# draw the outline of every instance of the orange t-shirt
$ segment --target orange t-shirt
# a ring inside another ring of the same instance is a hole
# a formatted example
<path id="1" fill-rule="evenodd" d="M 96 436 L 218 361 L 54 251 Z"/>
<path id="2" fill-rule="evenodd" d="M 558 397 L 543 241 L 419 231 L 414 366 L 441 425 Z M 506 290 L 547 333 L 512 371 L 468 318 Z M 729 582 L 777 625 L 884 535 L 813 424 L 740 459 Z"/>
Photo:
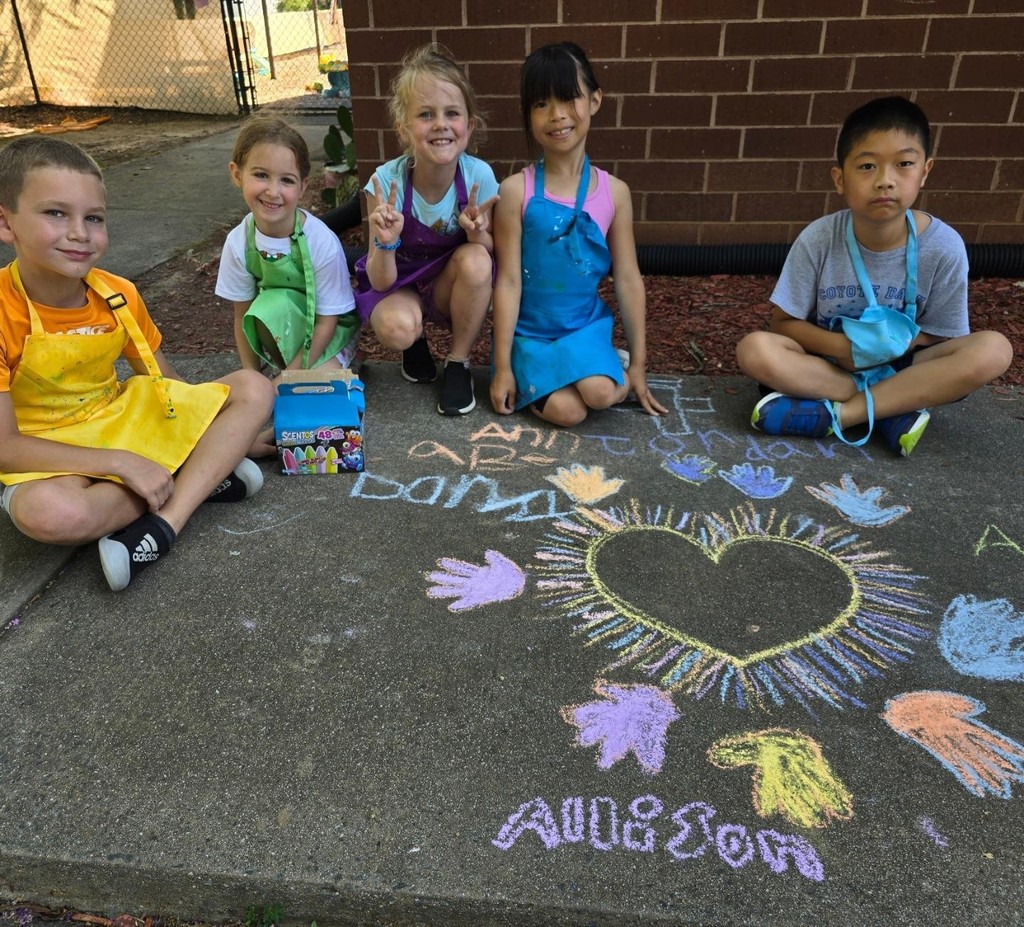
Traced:
<path id="1" fill-rule="evenodd" d="M 0 270 L 0 391 L 10 391 L 10 383 L 23 352 L 25 342 L 32 330 L 27 304 L 14 288 L 9 266 Z M 34 305 L 44 330 L 48 333 L 82 334 L 110 332 L 117 327 L 116 318 L 104 299 L 91 288 L 87 288 L 87 303 L 83 307 L 69 309 L 49 307 L 35 301 Z M 129 281 L 104 271 L 96 270 L 113 291 L 123 294 L 128 305 L 151 349 L 155 351 L 160 347 L 162 337 L 146 308 L 134 285 Z M 124 356 L 138 358 L 138 352 L 129 339 L 123 351 Z"/>

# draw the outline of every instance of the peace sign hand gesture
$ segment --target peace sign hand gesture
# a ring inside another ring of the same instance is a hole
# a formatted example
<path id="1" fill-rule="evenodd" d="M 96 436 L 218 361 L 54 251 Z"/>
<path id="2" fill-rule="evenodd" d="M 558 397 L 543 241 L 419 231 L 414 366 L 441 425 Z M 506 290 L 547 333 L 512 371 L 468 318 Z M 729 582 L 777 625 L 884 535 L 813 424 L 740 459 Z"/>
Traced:
<path id="1" fill-rule="evenodd" d="M 471 189 L 467 205 L 459 216 L 459 224 L 470 236 L 489 232 L 491 215 L 494 204 L 499 200 L 499 196 L 495 195 L 479 205 L 477 199 L 480 184 L 474 183 Z"/>
<path id="2" fill-rule="evenodd" d="M 384 198 L 378 177 L 375 173 L 371 180 L 374 191 L 374 198 L 377 204 L 370 212 L 368 218 L 369 226 L 376 242 L 384 246 L 390 245 L 399 239 L 404 225 L 404 217 L 401 211 L 396 209 L 398 183 L 392 183 L 387 198 Z"/>

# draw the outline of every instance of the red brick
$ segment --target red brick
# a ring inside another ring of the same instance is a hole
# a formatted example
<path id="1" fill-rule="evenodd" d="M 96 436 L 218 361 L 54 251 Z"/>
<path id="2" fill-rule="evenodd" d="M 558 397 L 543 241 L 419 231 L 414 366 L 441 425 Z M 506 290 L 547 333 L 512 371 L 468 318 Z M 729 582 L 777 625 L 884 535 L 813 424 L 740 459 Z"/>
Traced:
<path id="1" fill-rule="evenodd" d="M 972 160 L 937 159 L 927 179 L 926 189 L 933 191 L 945 191 L 992 190 L 996 167 L 996 161 Z"/>
<path id="2" fill-rule="evenodd" d="M 820 216 L 826 201 L 825 195 L 818 193 L 772 192 L 737 193 L 734 222 L 759 222 L 763 221 L 786 222 L 808 222 Z"/>
<path id="3" fill-rule="evenodd" d="M 487 161 L 502 160 L 510 162 L 516 161 L 525 162 L 528 157 L 526 141 L 522 130 L 508 129 L 500 127 L 488 129 L 488 143 L 481 155 Z"/>
<path id="4" fill-rule="evenodd" d="M 1018 244 L 1024 246 L 1024 225 L 1018 223 L 1010 224 L 1000 224 L 986 223 L 975 240 L 980 243 L 991 244 Z"/>
<path id="5" fill-rule="evenodd" d="M 795 190 L 799 173 L 799 161 L 744 161 L 716 161 L 708 163 L 707 180 L 707 191 L 712 192 L 769 191 Z"/>
<path id="6" fill-rule="evenodd" d="M 610 161 L 621 159 L 642 159 L 646 157 L 644 132 L 633 129 L 625 129 L 593 127 L 588 137 L 587 150 L 592 159 Z"/>
<path id="7" fill-rule="evenodd" d="M 742 59 L 692 60 L 661 60 L 656 63 L 655 91 L 660 92 L 746 92 L 750 82 L 751 61 Z"/>
<path id="8" fill-rule="evenodd" d="M 985 156 L 995 158 L 1019 158 L 1024 147 L 1024 125 L 1006 126 L 952 126 L 943 126 L 936 151 L 943 157 L 972 157 Z"/>
<path id="9" fill-rule="evenodd" d="M 928 21 L 922 18 L 888 20 L 883 23 L 876 20 L 851 20 L 831 21 L 827 23 L 824 50 L 826 54 L 850 54 L 890 52 L 899 53 L 917 53 L 925 50 L 924 44 Z"/>
<path id="10" fill-rule="evenodd" d="M 1003 124 L 1009 121 L 1016 94 L 1008 90 L 1004 91 L 989 90 L 961 91 L 925 91 L 918 94 L 914 100 L 925 112 L 932 124 L 949 123 L 990 123 Z"/>
<path id="11" fill-rule="evenodd" d="M 656 221 L 674 221 L 727 222 L 732 219 L 733 199 L 729 194 L 675 194 L 659 193 L 646 197 L 644 219 Z"/>
<path id="12" fill-rule="evenodd" d="M 820 57 L 805 58 L 771 58 L 754 60 L 753 92 L 788 90 L 798 88 L 804 91 L 831 90 L 846 89 L 852 64 L 851 58 L 836 58 L 831 60 Z"/>
<path id="13" fill-rule="evenodd" d="M 1024 69 L 1024 54 L 975 54 L 965 53 L 961 58 L 957 71 L 955 86 L 959 88 L 979 88 L 998 87 L 1018 90 L 1021 85 L 1021 74 Z"/>
<path id="14" fill-rule="evenodd" d="M 430 30 L 421 30 L 405 29 L 393 31 L 379 29 L 351 30 L 346 28 L 347 47 L 353 61 L 363 64 L 390 62 L 396 62 L 409 50 L 431 41 L 432 35 Z"/>
<path id="15" fill-rule="evenodd" d="M 467 15 L 467 25 L 472 26 L 520 25 L 527 23 L 557 22 L 558 10 L 558 0 L 488 0 L 488 3 L 472 2 L 466 3 Z M 424 8 L 430 9 L 433 2 L 425 3 L 420 0 Z"/>
<path id="16" fill-rule="evenodd" d="M 562 0 L 562 22 L 569 24 L 599 23 L 646 22 L 656 20 L 657 0 Z M 518 21 L 536 24 L 544 21 L 557 22 L 554 16 L 543 20 L 521 17 Z M 487 4 L 479 4 L 486 10 Z"/>
<path id="17" fill-rule="evenodd" d="M 379 164 L 384 163 L 383 148 L 381 141 L 382 133 L 376 129 L 363 129 L 355 128 L 353 140 L 355 144 L 358 155 L 359 173 L 364 182 L 368 182 L 370 176 Z"/>
<path id="18" fill-rule="evenodd" d="M 394 28 L 459 26 L 463 25 L 461 0 L 432 0 L 428 4 L 418 0 L 388 0 L 374 3 L 373 13 L 374 27 L 381 29 Z"/>
<path id="19" fill-rule="evenodd" d="M 809 94 L 788 94 L 758 95 L 719 95 L 715 111 L 715 126 L 747 126 L 770 125 L 778 127 L 800 125 L 807 125 L 811 99 Z"/>
<path id="20" fill-rule="evenodd" d="M 517 127 L 521 125 L 521 115 L 519 101 L 502 97 L 482 97 L 478 96 L 478 104 L 484 113 L 489 132 L 494 128 L 502 128 Z"/>
<path id="21" fill-rule="evenodd" d="M 956 59 L 951 55 L 925 55 L 905 56 L 899 55 L 860 57 L 854 58 L 854 72 L 851 85 L 853 89 L 878 90 L 880 95 L 892 93 L 894 87 L 905 86 L 915 88 L 948 88 L 950 84 Z"/>
<path id="22" fill-rule="evenodd" d="M 895 85 L 883 93 L 848 92 L 815 95 L 810 120 L 812 125 L 832 125 L 838 129 L 852 111 L 862 105 L 882 95 L 900 94 L 912 98 L 912 90 Z"/>
<path id="23" fill-rule="evenodd" d="M 951 222 L 1000 222 L 1011 223 L 1017 220 L 1021 197 L 1015 193 L 963 193 L 934 191 L 928 192 L 926 187 L 924 194 L 925 208 L 931 213 Z"/>
<path id="24" fill-rule="evenodd" d="M 648 245 L 688 245 L 697 244 L 701 226 L 696 223 L 670 222 L 648 222 L 639 223 L 635 229 L 635 233 L 637 244 Z"/>
<path id="25" fill-rule="evenodd" d="M 1024 191 L 1024 160 L 1018 158 L 1011 160 L 1006 160 L 999 162 L 995 184 L 995 190 L 1011 190 Z"/>
<path id="26" fill-rule="evenodd" d="M 521 63 L 526 54 L 526 43 L 523 29 L 510 27 L 490 28 L 468 28 L 456 30 L 438 30 L 437 37 L 439 42 L 446 46 L 460 63 L 505 60 L 517 64 Z M 513 68 L 511 80 L 518 86 L 518 76 Z"/>
<path id="27" fill-rule="evenodd" d="M 835 149 L 836 130 L 828 128 L 808 127 L 809 128 L 794 127 L 781 131 L 770 128 L 753 128 L 745 130 L 742 157 L 755 159 L 777 157 L 786 158 L 801 158 L 809 156 L 826 155 Z"/>
<path id="28" fill-rule="evenodd" d="M 605 94 L 611 93 L 619 95 L 651 92 L 654 63 L 649 61 L 637 61 L 610 60 L 604 61 L 592 62 L 594 73 Z"/>
<path id="29" fill-rule="evenodd" d="M 787 55 L 816 55 L 820 52 L 823 27 L 822 21 L 761 21 L 753 23 L 730 23 L 726 25 L 724 51 L 725 56 L 752 56 L 769 55 L 784 50 Z"/>
<path id="30" fill-rule="evenodd" d="M 376 69 L 371 66 L 351 61 L 349 69 L 350 85 L 353 97 L 377 95 L 379 91 L 376 82 Z"/>
<path id="31" fill-rule="evenodd" d="M 869 0 L 866 17 L 891 15 L 906 16 L 909 11 L 907 0 Z M 970 7 L 970 0 L 928 0 L 926 10 L 929 18 L 940 14 L 968 14 Z"/>
<path id="32" fill-rule="evenodd" d="M 774 223 L 742 224 L 731 223 L 707 223 L 700 228 L 700 244 L 709 246 L 722 245 L 777 243 L 787 243 L 792 241 L 800 229 L 793 229 L 791 225 Z M 751 317 L 751 331 L 756 327 L 753 317 Z"/>
<path id="33" fill-rule="evenodd" d="M 662 0 L 661 18 L 662 22 L 705 20 L 725 21 L 739 19 L 753 19 L 757 17 L 758 7 L 758 0 Z"/>
<path id="34" fill-rule="evenodd" d="M 528 52 L 547 44 L 565 41 L 572 41 L 582 46 L 593 66 L 600 59 L 622 59 L 622 39 L 623 25 L 614 25 L 562 26 L 537 26 L 527 29 Z M 649 57 L 647 54 L 639 57 Z"/>
<path id="35" fill-rule="evenodd" d="M 704 166 L 702 162 L 682 162 L 645 160 L 621 162 L 616 176 L 628 185 L 632 190 L 686 192 L 702 192 L 704 185 Z"/>
<path id="36" fill-rule="evenodd" d="M 688 25 L 672 24 L 630 25 L 626 26 L 626 56 L 634 58 L 665 58 L 718 57 L 722 26 L 717 23 L 702 23 Z"/>
<path id="37" fill-rule="evenodd" d="M 800 163 L 800 176 L 796 189 L 807 192 L 812 191 L 829 193 L 834 191 L 834 184 L 831 178 L 831 170 L 835 165 L 835 157 L 824 160 L 805 160 Z"/>
<path id="38" fill-rule="evenodd" d="M 1008 0 L 974 0 L 973 11 L 974 15 L 983 14 L 1003 14 L 1007 12 L 1007 4 Z M 1019 3 L 1019 0 L 1012 0 Z"/>
<path id="39" fill-rule="evenodd" d="M 972 52 L 993 51 L 1019 52 L 1024 31 L 1024 15 L 1002 17 L 965 17 L 945 19 L 937 18 L 932 22 L 928 37 L 927 51 L 946 51 L 959 52 L 969 48 Z"/>
<path id="40" fill-rule="evenodd" d="M 466 70 L 467 75 L 478 95 L 497 96 L 506 96 L 514 100 L 517 106 L 519 98 L 519 65 L 506 62 L 495 63 L 485 62 L 474 62 L 467 65 Z"/>
<path id="41" fill-rule="evenodd" d="M 658 95 L 630 96 L 623 101 L 621 120 L 621 126 L 651 127 L 656 126 L 690 126 L 709 127 L 711 118 L 712 100 L 710 96 L 656 94 Z"/>
<path id="42" fill-rule="evenodd" d="M 742 135 L 739 130 L 710 128 L 702 129 L 692 129 L 655 129 L 651 130 L 650 157 L 672 160 L 681 160 L 715 158 L 738 158 Z"/>
<path id="43" fill-rule="evenodd" d="M 778 18 L 789 19 L 822 18 L 824 14 L 828 19 L 857 17 L 861 15 L 862 0 L 829 0 L 826 13 L 825 6 L 820 0 L 764 0 L 761 19 L 773 19 Z"/>
<path id="44" fill-rule="evenodd" d="M 350 0 L 344 7 L 343 15 L 345 30 L 370 27 L 370 0 Z"/>

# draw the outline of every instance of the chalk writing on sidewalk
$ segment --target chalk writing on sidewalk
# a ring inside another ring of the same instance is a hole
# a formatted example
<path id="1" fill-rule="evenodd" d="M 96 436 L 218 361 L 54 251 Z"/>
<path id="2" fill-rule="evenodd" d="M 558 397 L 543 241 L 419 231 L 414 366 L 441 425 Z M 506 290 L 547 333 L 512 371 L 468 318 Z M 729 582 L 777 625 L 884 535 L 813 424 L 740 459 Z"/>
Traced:
<path id="1" fill-rule="evenodd" d="M 584 843 L 602 852 L 617 851 L 644 853 L 664 852 L 680 863 L 716 858 L 733 869 L 740 869 L 758 860 L 772 872 L 781 875 L 792 869 L 808 880 L 820 882 L 825 880 L 824 867 L 812 844 L 804 836 L 767 829 L 752 831 L 740 823 L 712 823 L 718 812 L 712 805 L 697 801 L 683 805 L 667 816 L 663 801 L 653 795 L 643 795 L 632 800 L 623 813 L 614 798 L 573 796 L 563 799 L 557 819 L 551 806 L 540 796 L 525 802 L 511 814 L 491 843 L 500 850 L 509 851 L 528 833 L 548 851 Z"/>

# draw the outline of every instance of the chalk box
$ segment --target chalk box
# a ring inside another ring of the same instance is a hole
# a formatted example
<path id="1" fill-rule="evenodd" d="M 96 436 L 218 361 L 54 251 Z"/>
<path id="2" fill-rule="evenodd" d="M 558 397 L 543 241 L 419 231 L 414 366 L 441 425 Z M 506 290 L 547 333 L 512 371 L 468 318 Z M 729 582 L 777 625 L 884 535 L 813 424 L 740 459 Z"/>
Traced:
<path id="1" fill-rule="evenodd" d="M 274 427 L 281 472 L 286 475 L 330 474 L 364 470 L 363 425 L 365 402 L 363 382 L 349 369 L 331 370 L 285 370 L 280 375 L 274 412 Z"/>

